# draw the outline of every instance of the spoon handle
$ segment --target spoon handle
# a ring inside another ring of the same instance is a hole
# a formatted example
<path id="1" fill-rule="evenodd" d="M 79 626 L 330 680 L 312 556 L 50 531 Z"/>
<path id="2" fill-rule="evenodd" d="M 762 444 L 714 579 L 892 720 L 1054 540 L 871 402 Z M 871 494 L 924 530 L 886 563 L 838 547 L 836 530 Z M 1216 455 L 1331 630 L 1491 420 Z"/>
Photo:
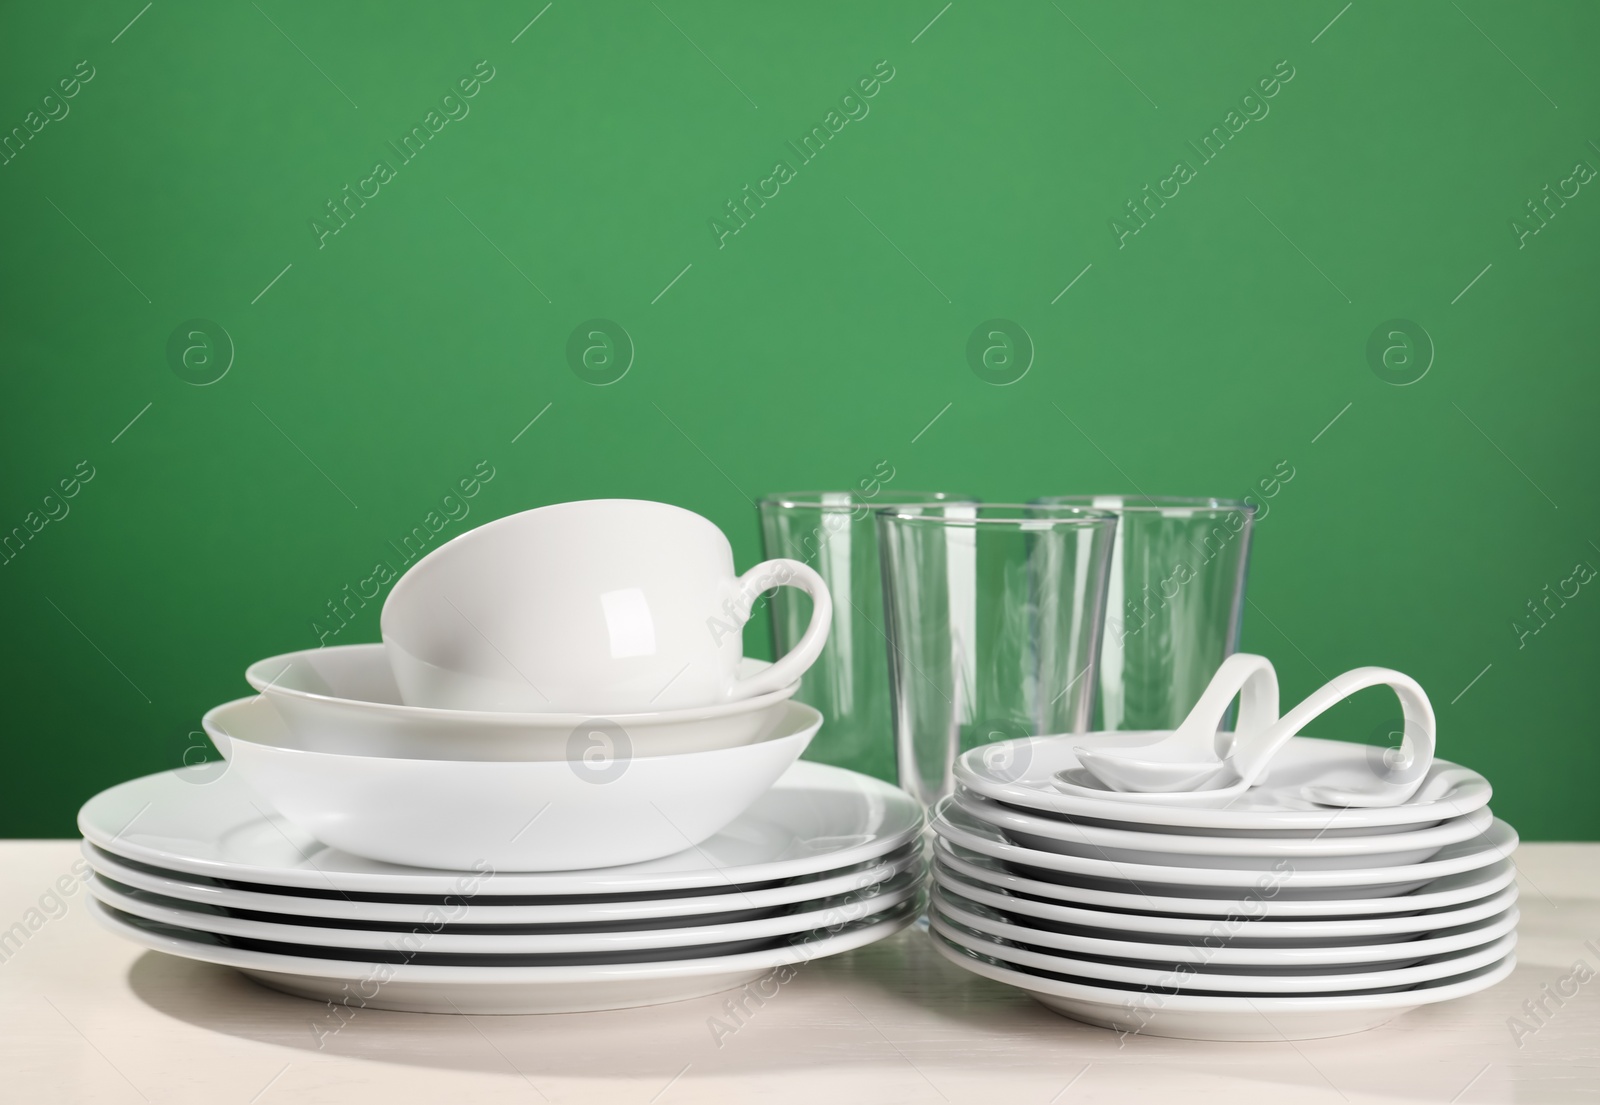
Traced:
<path id="1" fill-rule="evenodd" d="M 1253 737 L 1241 733 L 1233 754 L 1233 770 L 1246 785 L 1254 785 L 1279 749 L 1310 722 L 1352 694 L 1374 686 L 1387 685 L 1395 692 L 1402 710 L 1404 734 L 1401 747 L 1392 758 L 1387 755 L 1377 780 L 1396 790 L 1385 797 L 1399 803 L 1405 801 L 1421 783 L 1433 761 L 1436 743 L 1436 718 L 1427 695 L 1416 681 L 1400 672 L 1382 667 L 1361 667 L 1345 673 L 1328 682 L 1288 712 L 1270 729 Z"/>
<path id="2" fill-rule="evenodd" d="M 1240 740 L 1265 731 L 1279 719 L 1279 685 L 1274 667 L 1266 657 L 1257 654 L 1235 653 L 1224 659 L 1203 693 L 1173 734 L 1172 742 L 1180 747 L 1209 745 L 1219 761 L 1226 760 Z M 1236 697 L 1240 702 L 1234 732 L 1220 730 L 1224 716 Z"/>

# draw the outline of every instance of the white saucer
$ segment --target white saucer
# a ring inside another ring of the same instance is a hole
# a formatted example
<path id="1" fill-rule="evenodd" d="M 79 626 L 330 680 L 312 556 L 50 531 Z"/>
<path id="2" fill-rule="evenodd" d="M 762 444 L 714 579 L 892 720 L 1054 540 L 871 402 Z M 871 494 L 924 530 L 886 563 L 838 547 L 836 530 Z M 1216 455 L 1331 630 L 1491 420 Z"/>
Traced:
<path id="1" fill-rule="evenodd" d="M 914 839 L 923 825 L 922 809 L 915 799 L 886 782 L 840 768 L 804 761 L 794 764 L 773 787 L 726 828 L 693 848 L 656 860 L 611 868 L 542 873 L 436 870 L 401 867 L 351 856 L 324 846 L 280 817 L 263 816 L 240 783 L 211 763 L 181 768 L 119 784 L 90 799 L 78 814 L 83 837 L 115 856 L 190 874 L 275 887 L 388 894 L 553 896 L 674 891 L 712 886 L 737 887 L 815 874 L 882 856 Z"/>
<path id="2" fill-rule="evenodd" d="M 1026 918 L 1029 926 L 1051 931 L 1129 938 L 1156 943 L 1211 947 L 1221 938 L 1234 948 L 1306 947 L 1311 948 L 1381 944 L 1483 920 L 1504 912 L 1517 902 L 1518 890 L 1514 883 L 1480 900 L 1465 905 L 1422 913 L 1296 921 L 1263 919 L 1258 911 L 1240 912 L 1226 919 L 1106 911 L 1020 896 L 967 878 L 954 871 L 945 857 L 934 864 L 933 879 L 940 888 L 1014 918 Z"/>
<path id="3" fill-rule="evenodd" d="M 937 910 L 929 913 L 930 925 L 941 937 L 980 954 L 1014 966 L 1131 986 L 1252 996 L 1324 994 L 1382 990 L 1397 990 L 1465 973 L 1497 962 L 1514 952 L 1517 938 L 1514 931 L 1486 945 L 1468 951 L 1432 957 L 1417 965 L 1341 973 L 1309 972 L 1256 972 L 1226 971 L 1208 966 L 1128 966 L 1085 959 L 1077 956 L 1031 951 L 955 926 Z"/>
<path id="4" fill-rule="evenodd" d="M 1155 993 L 1095 983 L 1067 976 L 1049 976 L 1008 967 L 930 933 L 935 949 L 951 962 L 984 977 L 1022 989 L 1049 1008 L 1075 1020 L 1128 1033 L 1188 1039 L 1226 1041 L 1270 1041 L 1301 1040 L 1343 1035 L 1374 1028 L 1423 1005 L 1464 997 L 1489 988 L 1509 976 L 1517 963 L 1514 953 L 1488 966 L 1407 989 L 1381 993 L 1310 996 L 1243 996 Z"/>
<path id="5" fill-rule="evenodd" d="M 759 918 L 799 903 L 882 884 L 921 860 L 921 841 L 904 846 L 885 856 L 813 876 L 758 887 L 712 888 L 672 895 L 602 895 L 544 899 L 482 894 L 423 897 L 414 901 L 383 900 L 332 892 L 320 897 L 292 889 L 244 889 L 212 879 L 142 865 L 135 867 L 85 841 L 80 848 L 94 871 L 124 885 L 208 908 L 289 914 L 296 917 L 381 923 L 480 925 L 535 924 L 589 925 L 629 923 L 644 927 L 677 924 L 684 918 L 716 918 L 716 923 Z"/>
<path id="6" fill-rule="evenodd" d="M 960 846 L 1027 869 L 1028 873 L 1048 880 L 1054 878 L 1097 880 L 1107 889 L 1133 889 L 1179 897 L 1235 897 L 1240 890 L 1259 887 L 1268 879 L 1276 897 L 1327 897 L 1330 890 L 1341 891 L 1340 897 L 1382 896 L 1403 893 L 1436 878 L 1486 866 L 1509 856 L 1518 840 L 1510 825 L 1498 820 L 1479 838 L 1445 847 L 1429 861 L 1401 866 L 1327 870 L 1300 870 L 1292 860 L 1279 860 L 1271 872 L 1118 862 L 1051 853 L 1009 843 L 998 829 L 969 815 L 950 796 L 935 806 L 934 833 Z"/>
<path id="7" fill-rule="evenodd" d="M 1514 931 L 1521 914 L 1514 906 L 1475 922 L 1444 926 L 1421 937 L 1390 938 L 1389 942 L 1360 945 L 1243 947 L 1221 934 L 1209 945 L 1178 945 L 1067 933 L 1014 924 L 986 906 L 958 897 L 942 884 L 932 899 L 941 916 L 961 927 L 983 935 L 1040 950 L 1068 953 L 1065 958 L 1102 957 L 1159 964 L 1166 968 L 1179 963 L 1251 974 L 1268 971 L 1283 975 L 1319 972 L 1347 973 L 1363 966 L 1381 970 L 1417 963 L 1432 956 L 1452 954 L 1484 946 Z M 1196 978 L 1192 984 L 1204 988 L 1205 984 Z"/>
<path id="8" fill-rule="evenodd" d="M 1384 749 L 1355 743 L 1303 737 L 1292 738 L 1277 755 L 1262 782 L 1220 808 L 1163 805 L 1128 799 L 1108 790 L 1105 798 L 1062 793 L 1053 786 L 1057 771 L 1080 769 L 1074 746 L 1131 748 L 1161 738 L 1159 733 L 1124 733 L 1101 736 L 1048 736 L 998 742 L 969 750 L 957 759 L 954 770 L 956 781 L 991 799 L 1046 813 L 1144 825 L 1172 826 L 1188 833 L 1210 830 L 1226 835 L 1270 831 L 1275 835 L 1320 835 L 1390 830 L 1399 826 L 1434 823 L 1471 812 L 1488 804 L 1491 788 L 1481 775 L 1444 760 L 1435 760 L 1421 786 L 1448 772 L 1449 785 L 1436 801 L 1387 807 L 1335 809 L 1310 803 L 1299 795 L 1306 784 L 1347 790 L 1374 777 L 1374 755 L 1380 759 Z"/>
<path id="9" fill-rule="evenodd" d="M 608 953 L 731 944 L 805 933 L 854 922 L 891 910 L 919 894 L 922 871 L 918 869 L 903 873 L 888 884 L 802 904 L 776 916 L 754 920 L 673 927 L 593 931 L 471 932 L 440 931 L 439 925 L 397 930 L 359 927 L 330 927 L 304 922 L 287 914 L 255 914 L 249 917 L 222 915 L 200 907 L 189 909 L 167 904 L 173 900 L 119 887 L 96 875 L 89 880 L 89 891 L 100 901 L 119 911 L 144 920 L 221 935 L 288 944 L 363 951 L 407 950 L 443 954 L 559 955 L 569 953 Z"/>
<path id="10" fill-rule="evenodd" d="M 1426 828 L 1390 833 L 1311 837 L 1281 837 L 1259 834 L 1243 837 L 1191 835 L 1089 825 L 1024 812 L 970 791 L 957 791 L 955 802 L 970 815 L 999 828 L 1006 837 L 1028 848 L 1120 862 L 1264 871 L 1273 869 L 1280 859 L 1288 858 L 1297 870 L 1398 866 L 1424 861 L 1447 845 L 1475 838 L 1488 828 L 1494 817 L 1486 807 Z"/>
<path id="11" fill-rule="evenodd" d="M 750 983 L 767 974 L 868 945 L 907 927 L 918 914 L 915 902 L 813 942 L 727 956 L 654 962 L 535 967 L 437 966 L 278 954 L 240 949 L 206 941 L 206 934 L 181 930 L 153 931 L 125 921 L 91 898 L 87 905 L 96 919 L 118 935 L 155 951 L 236 968 L 266 986 L 299 996 L 342 1005 L 434 1013 L 511 1014 L 585 1012 L 657 1004 L 703 996 Z"/>

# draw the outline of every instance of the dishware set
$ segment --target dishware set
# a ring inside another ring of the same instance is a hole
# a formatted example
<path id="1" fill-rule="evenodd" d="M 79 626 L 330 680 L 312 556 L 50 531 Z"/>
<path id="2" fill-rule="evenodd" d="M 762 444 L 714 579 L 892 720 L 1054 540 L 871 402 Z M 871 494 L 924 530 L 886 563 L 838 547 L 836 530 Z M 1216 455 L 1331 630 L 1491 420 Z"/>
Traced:
<path id="1" fill-rule="evenodd" d="M 938 952 L 966 970 L 1022 989 L 1068 1017 L 1123 1031 L 1201 1039 L 1266 1040 L 1311 1038 L 1364 1030 L 1411 1009 L 1479 991 L 1507 976 L 1515 965 L 1517 894 L 1510 857 L 1518 837 L 1487 808 L 1491 787 L 1478 773 L 1434 757 L 1434 714 L 1419 686 L 1400 673 L 1370 667 L 1340 676 L 1279 719 L 1275 673 L 1264 658 L 1237 653 L 1225 662 L 1186 720 L 1172 731 L 1029 737 L 971 749 L 955 765 L 956 790 L 934 808 L 935 855 L 930 923 Z M 1407 718 L 1400 748 L 1389 749 L 1299 735 L 1299 730 L 1343 697 L 1372 685 L 1394 689 Z M 1241 698 L 1237 730 L 1218 728 L 1228 700 Z"/>
<path id="2" fill-rule="evenodd" d="M 227 764 L 199 764 L 124 783 L 91 799 L 79 814 L 97 916 L 115 931 L 149 948 L 234 967 L 279 990 L 336 1002 L 415 1011 L 508 1013 L 593 1010 L 676 1000 L 738 986 L 771 970 L 862 946 L 911 924 L 922 906 L 924 807 L 889 784 L 829 765 L 797 762 L 823 719 L 792 696 L 827 637 L 832 609 L 826 584 L 803 563 L 776 558 L 738 576 L 727 540 L 710 521 L 667 504 L 605 499 L 540 508 L 489 523 L 437 548 L 396 583 L 383 607 L 383 643 L 309 650 L 257 661 L 246 673 L 258 696 L 217 705 L 202 722 Z M 812 596 L 810 626 L 795 648 L 773 665 L 742 658 L 741 630 L 762 591 L 795 586 Z"/>
<path id="3" fill-rule="evenodd" d="M 337 1003 L 434 1012 L 527 1013 L 619 1008 L 706 995 L 892 935 L 927 911 L 928 939 L 949 963 L 1024 991 L 1065 1016 L 1122 1031 L 1205 1039 L 1295 1039 L 1362 1031 L 1413 1008 L 1484 990 L 1516 965 L 1515 832 L 1489 811 L 1490 784 L 1475 772 L 1436 757 L 1436 718 L 1424 690 L 1405 674 L 1377 666 L 1348 671 L 1283 713 L 1272 663 L 1237 650 L 1254 508 L 1231 500 L 1091 496 L 999 505 L 950 495 L 772 495 L 759 506 L 767 561 L 739 575 L 726 537 L 708 520 L 670 505 L 617 499 L 558 504 L 492 521 L 435 549 L 395 583 L 382 609 L 382 643 L 310 649 L 256 661 L 245 673 L 257 696 L 215 706 L 202 723 L 224 759 L 134 780 L 97 795 L 79 813 L 97 918 L 146 948 L 236 968 L 276 989 Z M 1400 745 L 1388 749 L 1303 735 L 1334 704 L 1369 687 L 1389 688 L 1403 713 Z M 776 662 L 743 658 L 741 630 L 770 591 Z"/>

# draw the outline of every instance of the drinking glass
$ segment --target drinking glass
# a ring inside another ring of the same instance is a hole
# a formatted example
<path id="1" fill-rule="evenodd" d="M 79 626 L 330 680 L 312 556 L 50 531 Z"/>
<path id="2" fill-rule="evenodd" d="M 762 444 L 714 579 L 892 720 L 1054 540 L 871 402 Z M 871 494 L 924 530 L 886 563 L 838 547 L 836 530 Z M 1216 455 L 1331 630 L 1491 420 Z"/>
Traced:
<path id="1" fill-rule="evenodd" d="M 1081 507 L 1110 511 L 1119 518 L 1111 560 L 1105 629 L 1100 652 L 1094 730 L 1166 730 L 1176 728 L 1197 701 L 1223 659 L 1238 649 L 1249 552 L 1256 506 L 1227 499 L 1098 495 L 1051 497 L 1034 501 L 1040 505 Z"/>
<path id="2" fill-rule="evenodd" d="M 817 708 L 824 716 L 823 726 L 805 754 L 807 758 L 845 767 L 893 782 L 895 777 L 887 654 L 878 542 L 871 511 L 877 506 L 929 504 L 972 500 L 942 493 L 889 492 L 812 492 L 767 495 L 758 505 L 765 558 L 786 557 L 806 562 L 824 578 L 834 601 L 834 615 L 829 638 L 819 658 L 802 678 L 796 699 Z M 783 656 L 801 639 L 809 620 L 809 604 L 790 589 L 779 589 L 771 599 L 771 619 L 775 656 Z"/>
<path id="3" fill-rule="evenodd" d="M 898 785 L 930 804 L 951 791 L 954 758 L 973 747 L 1015 737 L 1086 731 L 1090 717 L 1116 514 L 1076 507 L 938 504 L 884 509 L 877 512 L 889 646 Z"/>

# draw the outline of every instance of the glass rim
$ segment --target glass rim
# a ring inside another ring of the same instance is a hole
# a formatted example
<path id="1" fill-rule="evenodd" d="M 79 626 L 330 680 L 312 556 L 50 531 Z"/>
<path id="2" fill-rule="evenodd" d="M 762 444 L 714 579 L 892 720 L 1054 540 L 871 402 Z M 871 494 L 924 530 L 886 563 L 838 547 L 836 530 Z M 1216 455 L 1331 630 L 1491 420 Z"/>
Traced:
<path id="1" fill-rule="evenodd" d="M 1031 523 L 1037 528 L 1039 523 L 1069 526 L 1114 526 L 1119 516 L 1108 510 L 1070 506 L 1056 506 L 1034 503 L 995 503 L 975 502 L 971 504 L 979 513 L 973 516 L 952 516 L 925 514 L 900 513 L 913 504 L 884 506 L 873 511 L 874 516 L 882 521 L 912 524 L 920 523 L 947 526 L 1023 526 Z M 990 510 L 1017 512 L 1015 516 L 997 517 L 983 517 L 982 512 Z M 969 505 L 964 502 L 952 505 Z"/>
<path id="2" fill-rule="evenodd" d="M 1174 509 L 1184 509 L 1199 513 L 1222 514 L 1235 513 L 1256 514 L 1260 507 L 1245 500 L 1201 496 L 1123 495 L 1100 494 L 1096 495 L 1073 495 L 1043 496 L 1031 501 L 1032 506 L 1062 506 L 1077 504 L 1114 513 L 1145 513 Z M 1096 504 L 1095 500 L 1113 498 L 1124 500 L 1118 505 Z M 1126 500 L 1138 499 L 1135 503 Z"/>
<path id="3" fill-rule="evenodd" d="M 979 505 L 978 497 L 942 492 L 901 492 L 893 496 L 878 496 L 863 498 L 860 492 L 839 491 L 803 491 L 771 493 L 763 496 L 757 501 L 759 506 L 776 506 L 786 508 L 800 508 L 825 512 L 854 512 L 866 506 L 874 510 L 904 506 L 912 506 L 946 502 Z M 850 500 L 830 503 L 820 501 L 824 495 L 851 496 Z"/>

